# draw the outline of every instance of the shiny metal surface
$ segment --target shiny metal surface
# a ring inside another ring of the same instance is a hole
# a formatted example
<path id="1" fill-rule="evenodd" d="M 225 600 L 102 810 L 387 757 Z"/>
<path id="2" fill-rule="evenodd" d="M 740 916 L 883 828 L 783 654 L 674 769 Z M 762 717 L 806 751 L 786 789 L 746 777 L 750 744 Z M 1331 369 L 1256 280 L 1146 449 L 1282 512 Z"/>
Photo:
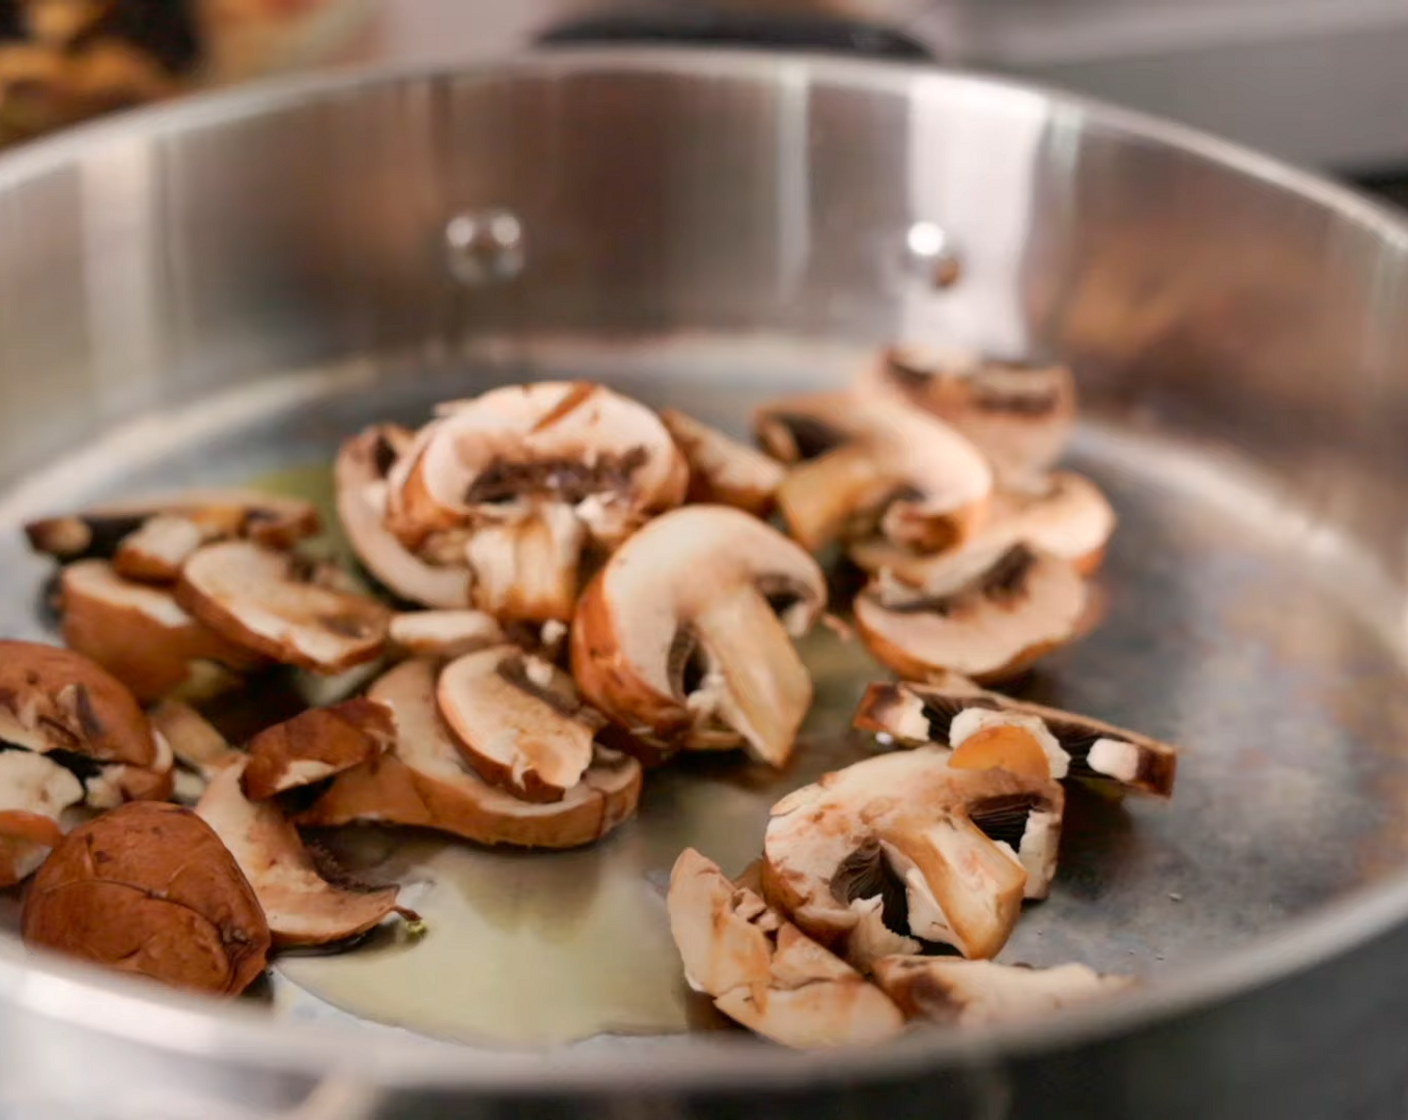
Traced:
<path id="1" fill-rule="evenodd" d="M 0 1103 L 78 1116 L 760 1115 L 790 1116 L 1005 1115 L 1399 1115 L 1408 1096 L 1408 1062 L 1392 1041 L 1408 1021 L 1408 797 L 1408 692 L 1403 658 L 1404 534 L 1395 494 L 1405 466 L 1408 234 L 1396 218 L 1330 187 L 1198 136 L 1033 89 L 903 67 L 669 52 L 539 56 L 484 73 L 297 84 L 92 130 L 0 162 L 1 530 L 29 512 L 109 491 L 265 474 L 321 460 L 340 436 L 371 416 L 416 416 L 436 396 L 528 372 L 585 373 L 733 424 L 756 396 L 839 381 L 866 344 L 931 337 L 1074 360 L 1089 413 L 1074 459 L 1109 488 L 1124 520 L 1105 582 L 1110 616 L 1096 636 L 1049 663 L 1033 691 L 1189 744 L 1181 794 L 1170 809 L 1083 806 L 1055 898 L 1027 916 L 1016 953 L 1034 960 L 1073 956 L 1147 972 L 1153 981 L 1133 997 L 1017 1029 L 916 1035 L 878 1053 L 787 1055 L 732 1034 L 498 1053 L 336 1023 L 301 1023 L 243 1007 L 219 1011 L 48 961 L 24 968 L 11 942 L 0 953 Z M 446 226 L 458 213 L 510 207 L 531 242 L 520 274 L 493 286 L 463 286 L 444 265 Z M 2 613 L 9 630 L 28 630 L 42 569 L 9 533 L 0 549 L 13 588 Z M 912 266 L 917 222 L 934 222 L 962 253 L 961 276 L 945 288 Z M 761 823 L 758 797 L 716 842 L 738 863 Z M 747 791 L 746 770 L 701 777 Z M 690 788 L 680 776 L 659 787 L 663 805 Z"/>

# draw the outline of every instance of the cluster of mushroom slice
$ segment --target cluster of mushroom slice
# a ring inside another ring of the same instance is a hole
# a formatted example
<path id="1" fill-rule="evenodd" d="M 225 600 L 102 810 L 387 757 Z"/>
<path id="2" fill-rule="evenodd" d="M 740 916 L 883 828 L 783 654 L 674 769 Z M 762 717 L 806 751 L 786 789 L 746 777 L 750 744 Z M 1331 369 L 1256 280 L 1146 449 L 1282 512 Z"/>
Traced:
<path id="1" fill-rule="evenodd" d="M 776 489 L 777 506 L 790 533 L 812 551 L 838 544 L 868 579 L 852 604 L 857 631 L 876 658 L 902 676 L 920 678 L 948 669 L 991 684 L 1013 678 L 1044 654 L 1082 635 L 1094 621 L 1087 580 L 1098 568 L 1116 521 L 1111 506 L 1092 482 L 1076 474 L 1051 470 L 1069 438 L 1075 415 L 1074 382 L 1064 366 L 1024 366 L 911 348 L 884 350 L 850 391 L 782 398 L 758 409 L 754 424 L 761 445 L 790 468 Z"/>
<path id="2" fill-rule="evenodd" d="M 1132 978 L 1100 975 L 1080 963 L 1040 969 L 993 962 L 1009 941 L 1025 901 L 1046 898 L 1056 871 L 1065 805 L 1063 781 L 1100 782 L 1120 792 L 1166 798 L 1172 794 L 1177 752 L 1164 744 L 1102 722 L 1001 696 L 952 673 L 934 684 L 878 683 L 868 688 L 853 722 L 895 750 L 856 762 L 784 797 L 772 807 L 761 858 L 735 883 L 696 850 L 683 852 L 675 866 L 667 899 L 671 925 L 690 986 L 710 996 L 720 1011 L 764 1036 L 793 1047 L 837 1046 L 892 1036 L 911 1021 L 976 1024 L 1035 1015 L 1130 986 Z"/>

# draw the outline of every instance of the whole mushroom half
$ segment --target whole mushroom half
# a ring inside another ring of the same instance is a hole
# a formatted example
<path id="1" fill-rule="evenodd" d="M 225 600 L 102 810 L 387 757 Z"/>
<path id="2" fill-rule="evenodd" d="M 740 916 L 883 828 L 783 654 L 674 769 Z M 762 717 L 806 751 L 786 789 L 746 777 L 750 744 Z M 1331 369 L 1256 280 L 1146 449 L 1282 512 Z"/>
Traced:
<path id="1" fill-rule="evenodd" d="M 1113 785 L 1139 793 L 1165 798 L 1172 796 L 1176 776 L 1178 751 L 1172 746 L 1098 720 L 989 692 L 956 675 L 946 675 L 931 683 L 876 683 L 868 687 L 853 722 L 857 728 L 888 736 L 890 741 L 909 748 L 936 744 L 956 748 L 951 765 L 965 765 L 965 759 L 977 759 L 993 750 L 1008 752 L 1032 744 L 1049 759 L 1053 776 Z"/>
<path id="2" fill-rule="evenodd" d="M 212 630 L 234 644 L 274 660 L 326 674 L 337 673 L 376 658 L 383 650 L 391 615 L 389 609 L 366 596 L 313 582 L 296 557 L 241 540 L 203 546 L 187 560 L 175 590 L 177 602 Z"/>
<path id="3" fill-rule="evenodd" d="M 981 453 L 962 435 L 942 421 L 889 397 L 843 393 L 788 397 L 758 408 L 754 422 L 759 441 L 775 458 L 793 465 L 776 491 L 777 504 L 791 535 L 812 552 L 837 539 L 852 541 L 878 533 L 889 542 L 918 551 L 934 551 L 968 539 L 983 525 L 993 481 L 992 471 Z"/>
<path id="4" fill-rule="evenodd" d="M 981 358 L 973 354 L 912 347 L 894 347 L 883 352 L 862 380 L 861 390 L 884 390 L 950 423 L 981 449 L 1003 483 L 1023 483 L 1045 472 L 1063 453 L 1074 426 L 1077 397 L 1072 371 L 1061 365 L 1022 364 Z"/>
<path id="5" fill-rule="evenodd" d="M 629 731 L 663 748 L 746 746 L 756 757 L 776 767 L 785 764 L 812 699 L 812 681 L 792 642 L 806 633 L 825 607 L 826 589 L 822 570 L 806 552 L 766 524 L 730 507 L 699 505 L 676 510 L 650 522 L 616 551 L 583 594 L 571 630 L 572 673 L 587 700 Z"/>
<path id="6" fill-rule="evenodd" d="M 263 656 L 226 639 L 187 613 L 168 589 L 125 579 L 107 561 L 92 559 L 70 563 L 61 572 L 59 589 L 62 635 L 67 646 L 95 660 L 131 689 L 137 699 L 147 704 L 172 694 L 216 692 L 236 686 L 245 674 L 267 663 Z"/>
<path id="7" fill-rule="evenodd" d="M 173 760 L 169 746 L 157 735 L 129 689 L 92 660 L 76 652 L 41 644 L 10 640 L 0 642 L 0 739 L 10 746 L 44 755 L 72 772 L 83 785 L 85 803 L 94 808 L 110 808 L 126 800 L 161 800 L 171 795 Z"/>
<path id="8" fill-rule="evenodd" d="M 231 854 L 210 827 L 188 808 L 145 802 L 122 806 L 75 829 L 58 845 L 36 874 L 23 901 L 22 932 L 25 945 L 67 953 L 119 971 L 141 975 L 173 986 L 220 995 L 234 995 L 248 987 L 263 971 L 271 943 L 270 931 L 255 893 Z"/>
<path id="9" fill-rule="evenodd" d="M 194 810 L 214 831 L 236 861 L 253 890 L 266 917 L 275 947 L 321 945 L 352 938 L 368 931 L 397 909 L 397 887 L 353 891 L 329 883 L 319 874 L 296 829 L 275 805 L 248 800 L 241 788 L 241 779 L 248 779 L 247 761 L 239 758 L 215 774 Z"/>
<path id="10" fill-rule="evenodd" d="M 880 662 L 903 677 L 919 680 L 948 670 L 988 683 L 1015 677 L 1043 655 L 1080 637 L 1092 623 L 1088 584 L 1071 563 L 1021 544 L 966 548 L 950 554 L 942 566 L 933 566 L 923 587 L 910 586 L 886 571 L 872 578 L 853 603 L 856 628 L 868 649 Z"/>
<path id="11" fill-rule="evenodd" d="M 947 943 L 969 958 L 991 958 L 1004 946 L 1016 922 L 1023 897 L 1044 893 L 1054 871 L 1064 798 L 1062 788 L 1048 776 L 1005 769 L 961 770 L 950 767 L 946 751 L 923 748 L 864 760 L 789 794 L 774 806 L 765 836 L 762 881 L 767 899 L 813 938 L 842 954 L 863 971 L 879 956 L 918 952 L 921 942 Z"/>
<path id="12" fill-rule="evenodd" d="M 1071 563 L 1082 576 L 1090 577 L 1099 569 L 1117 520 L 1108 500 L 1090 480 L 1070 472 L 1057 472 L 1021 489 L 1007 488 L 994 490 L 986 523 L 966 548 L 1002 548 L 1025 544 L 1037 551 Z M 940 580 L 953 561 L 954 549 L 916 553 L 877 536 L 852 544 L 848 555 L 858 566 L 872 574 L 886 573 L 906 584 L 920 588 Z"/>
<path id="13" fill-rule="evenodd" d="M 968 1027 L 998 1022 L 1028 1019 L 1127 989 L 1136 982 L 1130 977 L 1098 974 L 1081 963 L 1041 968 L 934 957 L 894 956 L 876 961 L 874 968 L 875 981 L 896 1002 L 907 1018 Z"/>
<path id="14" fill-rule="evenodd" d="M 765 903 L 753 890 L 731 883 L 714 863 L 688 848 L 678 858 L 672 871 L 667 904 L 673 937 L 680 952 L 689 986 L 713 998 L 716 1008 L 736 1021 L 779 1043 L 796 1048 L 816 1048 L 876 1043 L 897 1035 L 903 1029 L 903 1017 L 893 1001 L 842 960 L 810 938 Z"/>
<path id="15" fill-rule="evenodd" d="M 373 683 L 367 697 L 392 711 L 398 737 L 392 751 L 338 775 L 324 793 L 296 819 L 299 825 L 332 826 L 364 821 L 425 827 L 457 835 L 481 844 L 556 849 L 579 847 L 602 838 L 635 814 L 643 779 L 639 762 L 625 755 L 598 747 L 580 781 L 555 802 L 526 802 L 478 776 L 441 717 L 436 701 L 438 666 L 430 660 L 412 660 L 397 666 Z"/>
<path id="16" fill-rule="evenodd" d="M 591 383 L 545 382 L 494 390 L 472 400 L 448 405 L 441 417 L 424 428 L 392 468 L 388 477 L 387 524 L 407 548 L 422 554 L 437 546 L 433 537 L 447 535 L 474 576 L 474 605 L 502 619 L 540 621 L 570 618 L 583 551 L 590 545 L 609 551 L 651 516 L 681 504 L 688 481 L 688 466 L 659 418 L 648 407 Z"/>
<path id="17" fill-rule="evenodd" d="M 389 489 L 385 476 L 414 438 L 406 430 L 393 425 L 379 425 L 366 430 L 344 443 L 337 456 L 334 471 L 337 510 L 342 527 L 359 560 L 377 581 L 399 598 L 428 607 L 452 609 L 468 607 L 471 601 L 472 574 L 464 564 L 448 566 L 432 564 L 410 551 L 385 525 Z"/>

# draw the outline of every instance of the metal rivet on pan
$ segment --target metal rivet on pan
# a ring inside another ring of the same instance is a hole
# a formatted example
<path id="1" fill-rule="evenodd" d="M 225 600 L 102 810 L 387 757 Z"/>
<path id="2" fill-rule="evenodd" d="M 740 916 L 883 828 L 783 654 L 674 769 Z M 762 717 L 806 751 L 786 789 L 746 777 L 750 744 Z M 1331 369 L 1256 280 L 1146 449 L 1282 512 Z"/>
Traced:
<path id="1" fill-rule="evenodd" d="M 450 219 L 445 228 L 445 240 L 448 266 L 455 279 L 466 285 L 479 285 L 499 283 L 515 278 L 523 269 L 525 262 L 525 243 L 523 227 L 517 216 L 509 210 L 500 208 L 461 211 Z"/>
<path id="2" fill-rule="evenodd" d="M 920 219 L 911 225 L 906 235 L 906 251 L 911 267 L 920 279 L 935 288 L 946 288 L 957 282 L 961 275 L 962 269 L 961 259 L 952 240 L 944 229 L 936 223 Z"/>

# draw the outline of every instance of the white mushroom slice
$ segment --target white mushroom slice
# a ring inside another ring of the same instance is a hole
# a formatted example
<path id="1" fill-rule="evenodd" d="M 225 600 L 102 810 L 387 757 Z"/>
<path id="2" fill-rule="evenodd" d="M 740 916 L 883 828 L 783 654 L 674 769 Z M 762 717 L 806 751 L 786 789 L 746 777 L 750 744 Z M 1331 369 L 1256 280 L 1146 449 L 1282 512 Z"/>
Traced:
<path id="1" fill-rule="evenodd" d="M 592 383 L 543 382 L 491 390 L 426 426 L 389 475 L 388 525 L 409 547 L 416 548 L 432 532 L 487 517 L 501 521 L 506 502 L 529 507 L 556 504 L 570 507 L 597 543 L 613 548 L 651 515 L 681 503 L 688 480 L 688 467 L 658 417 L 644 406 Z"/>
<path id="2" fill-rule="evenodd" d="M 1064 802 L 1060 785 L 998 769 L 962 771 L 948 767 L 947 753 L 932 747 L 866 759 L 791 794 L 775 804 L 765 836 L 763 882 L 767 899 L 810 935 L 865 970 L 883 943 L 872 928 L 855 936 L 870 908 L 855 908 L 855 900 L 880 898 L 882 922 L 895 935 L 951 944 L 968 957 L 992 957 L 1003 947 L 1016 921 L 1028 879 L 1025 869 L 978 822 L 994 813 L 1021 829 L 1032 810 L 1049 814 L 1059 821 Z M 1010 847 L 1006 827 L 999 838 Z"/>
<path id="3" fill-rule="evenodd" d="M 264 664 L 266 660 L 246 647 L 231 642 L 183 610 L 170 590 L 124 579 L 104 560 L 75 561 L 64 568 L 60 576 L 61 628 L 67 646 L 93 659 L 121 680 L 141 702 L 151 702 L 175 693 L 219 691 L 239 684 L 242 676 Z"/>
<path id="4" fill-rule="evenodd" d="M 319 875 L 295 828 L 274 805 L 249 801 L 240 788 L 245 761 L 239 760 L 216 772 L 194 811 L 212 828 L 233 856 L 252 887 L 269 924 L 275 947 L 320 945 L 345 940 L 372 929 L 397 908 L 398 888 L 390 887 L 367 891 L 353 891 L 333 886 Z"/>
<path id="5" fill-rule="evenodd" d="M 881 576 L 873 578 L 854 603 L 855 627 L 869 650 L 879 661 L 905 678 L 922 679 L 947 669 L 988 683 L 1012 678 L 1043 655 L 1078 638 L 1091 622 L 1088 585 L 1071 564 L 1020 545 L 998 550 L 967 550 L 955 555 L 944 580 L 919 590 Z"/>
<path id="6" fill-rule="evenodd" d="M 555 803 L 529 803 L 485 781 L 473 770 L 439 715 L 435 697 L 437 669 L 433 661 L 417 660 L 402 663 L 380 678 L 369 691 L 368 698 L 391 708 L 398 736 L 393 751 L 337 776 L 331 785 L 297 821 L 306 826 L 330 826 L 365 821 L 433 828 L 483 844 L 558 849 L 578 847 L 597 841 L 634 815 L 641 788 L 641 767 L 633 758 L 598 747 L 582 780 Z"/>
<path id="7" fill-rule="evenodd" d="M 811 551 L 838 539 L 857 540 L 879 530 L 885 539 L 899 546 L 930 552 L 969 539 L 984 523 L 993 480 L 987 461 L 969 441 L 945 423 L 890 398 L 839 393 L 786 398 L 760 408 L 754 418 L 759 439 L 776 457 L 795 464 L 777 490 L 777 504 L 791 534 Z"/>
<path id="8" fill-rule="evenodd" d="M 1092 576 L 1102 564 L 1106 546 L 1115 526 L 1115 514 L 1105 496 L 1087 478 L 1068 472 L 1058 472 L 1023 490 L 998 490 L 993 495 L 985 525 L 964 548 L 998 548 L 1022 544 L 1072 563 L 1083 576 Z M 876 535 L 852 545 L 848 554 L 856 564 L 872 574 L 887 571 L 903 583 L 920 588 L 942 579 L 953 561 L 954 549 L 920 553 L 896 545 Z"/>
<path id="9" fill-rule="evenodd" d="M 766 516 L 774 505 L 776 491 L 787 471 L 775 460 L 709 426 L 673 409 L 661 410 L 661 419 L 685 457 L 690 469 L 690 480 L 686 500 L 695 503 L 728 505 L 759 516 Z"/>
<path id="10" fill-rule="evenodd" d="M 0 887 L 14 886 L 33 873 L 62 838 L 61 816 L 65 810 L 84 799 L 84 787 L 71 772 L 43 755 L 22 749 L 0 750 Z"/>
<path id="11" fill-rule="evenodd" d="M 437 688 L 438 709 L 477 772 L 487 780 L 529 801 L 557 801 L 578 784 L 593 759 L 595 734 L 606 721 L 580 701 L 570 676 L 552 664 L 512 646 L 498 646 L 460 657 L 441 670 Z"/>
<path id="12" fill-rule="evenodd" d="M 213 538 L 210 528 L 188 518 L 171 514 L 158 514 L 143 523 L 141 527 L 123 539 L 114 553 L 112 564 L 114 570 L 124 578 L 148 583 L 167 584 L 175 582 L 186 559 L 198 548 Z"/>
<path id="13" fill-rule="evenodd" d="M 336 673 L 379 656 L 384 644 L 391 612 L 373 599 L 303 582 L 294 557 L 238 541 L 205 546 L 188 559 L 176 588 L 177 601 L 202 622 L 233 643 L 279 661 L 327 674 Z"/>
<path id="14" fill-rule="evenodd" d="M 746 745 L 755 756 L 777 767 L 785 763 L 812 698 L 811 678 L 791 642 L 807 631 L 825 607 L 826 591 L 822 571 L 807 553 L 761 521 L 728 507 L 699 505 L 664 514 L 643 528 L 614 554 L 583 593 L 571 632 L 571 660 L 574 677 L 586 698 L 615 721 L 661 745 L 694 747 Z"/>
<path id="15" fill-rule="evenodd" d="M 1066 778 L 1071 758 L 1039 717 L 1020 713 L 995 711 L 975 707 L 960 711 L 950 724 L 949 745 L 954 752 L 949 764 L 957 768 L 984 769 L 991 765 L 1008 765 L 1009 770 L 1016 768 L 1003 761 L 989 761 L 997 751 L 1025 750 L 1034 764 L 1039 753 L 1040 775 L 1058 779 Z"/>
<path id="16" fill-rule="evenodd" d="M 550 502 L 536 507 L 524 516 L 500 523 L 486 523 L 471 536 L 465 548 L 465 558 L 474 577 L 473 600 L 476 607 L 504 621 L 559 622 L 571 618 L 579 585 L 579 565 L 587 537 L 585 526 L 571 507 Z"/>
<path id="17" fill-rule="evenodd" d="M 394 615 L 390 622 L 388 636 L 393 651 L 400 656 L 432 656 L 450 658 L 502 643 L 504 639 L 504 633 L 498 622 L 488 614 L 474 610 L 450 610 L 446 609 L 409 612 Z"/>
<path id="18" fill-rule="evenodd" d="M 732 884 L 715 865 L 691 848 L 679 856 L 672 872 L 667 903 L 672 930 L 690 986 L 714 998 L 715 1007 L 735 1021 L 783 1045 L 807 1049 L 881 1042 L 901 1031 L 903 1018 L 890 999 L 843 961 L 805 935 L 764 903 L 752 890 Z"/>
<path id="19" fill-rule="evenodd" d="M 389 708 L 368 699 L 357 698 L 329 707 L 313 709 L 259 732 L 248 744 L 249 761 L 244 770 L 243 791 L 251 800 L 262 801 L 286 791 L 326 779 L 368 761 L 390 749 L 396 733 Z"/>
<path id="20" fill-rule="evenodd" d="M 938 957 L 896 956 L 877 961 L 874 972 L 876 981 L 909 1018 L 968 1027 L 1032 1018 L 1127 989 L 1136 983 L 1131 977 L 1098 974 L 1083 964 L 1069 964 L 1045 969 Z"/>
<path id="21" fill-rule="evenodd" d="M 154 728 L 169 746 L 176 761 L 182 765 L 207 777 L 243 755 L 232 748 L 222 734 L 192 707 L 182 701 L 164 700 L 152 709 L 150 716 Z"/>
<path id="22" fill-rule="evenodd" d="M 410 440 L 410 434 L 390 424 L 367 429 L 343 444 L 334 467 L 337 511 L 346 536 L 362 565 L 391 593 L 407 601 L 437 608 L 460 608 L 469 606 L 472 575 L 457 556 L 457 566 L 434 565 L 410 552 L 384 525 L 387 500 L 386 475 L 397 458 L 397 448 Z"/>
<path id="23" fill-rule="evenodd" d="M 1039 721 L 1068 759 L 1066 776 L 1091 782 L 1113 784 L 1134 792 L 1165 798 L 1172 796 L 1177 770 L 1177 748 L 1158 741 L 1092 718 L 988 692 L 957 676 L 943 676 L 931 683 L 871 684 L 861 702 L 853 722 L 858 729 L 889 735 L 902 746 L 951 745 L 955 725 L 962 732 L 971 711 Z"/>
<path id="24" fill-rule="evenodd" d="M 29 522 L 24 529 L 34 550 L 65 560 L 93 557 L 110 558 L 124 539 L 141 528 L 147 520 L 163 514 L 179 516 L 200 526 L 212 539 L 242 536 L 269 547 L 286 548 L 319 530 L 316 508 L 304 500 L 246 490 L 193 490 L 170 495 L 95 507 L 78 513 Z"/>
<path id="25" fill-rule="evenodd" d="M 883 352 L 862 380 L 861 391 L 885 390 L 955 426 L 980 448 L 1004 482 L 1018 482 L 1035 477 L 1050 467 L 1062 454 L 1073 429 L 1076 411 L 1076 386 L 1070 370 L 1063 365 L 1033 365 L 980 359 L 976 355 L 900 346 Z"/>

